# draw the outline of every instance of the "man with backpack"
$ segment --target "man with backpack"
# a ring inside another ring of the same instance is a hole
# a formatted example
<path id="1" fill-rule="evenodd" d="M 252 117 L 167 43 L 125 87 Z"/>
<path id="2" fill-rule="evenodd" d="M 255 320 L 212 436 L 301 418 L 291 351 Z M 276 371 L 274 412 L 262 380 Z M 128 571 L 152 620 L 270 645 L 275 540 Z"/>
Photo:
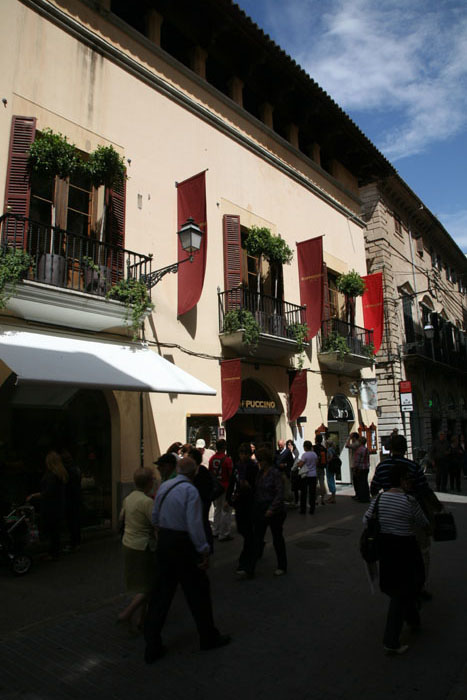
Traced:
<path id="1" fill-rule="evenodd" d="M 221 484 L 224 490 L 222 494 L 214 500 L 214 508 L 213 533 L 214 537 L 218 537 L 218 541 L 225 541 L 233 539 L 231 532 L 232 510 L 226 498 L 226 494 L 233 468 L 233 464 L 231 459 L 226 453 L 226 443 L 225 439 L 219 439 L 216 443 L 216 451 L 209 461 L 209 469 Z"/>

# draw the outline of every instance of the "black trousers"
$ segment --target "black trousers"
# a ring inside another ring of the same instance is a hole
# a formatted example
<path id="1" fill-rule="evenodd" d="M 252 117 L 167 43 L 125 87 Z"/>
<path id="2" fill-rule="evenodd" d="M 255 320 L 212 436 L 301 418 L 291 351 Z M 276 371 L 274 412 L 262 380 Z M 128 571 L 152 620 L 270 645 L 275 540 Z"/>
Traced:
<path id="1" fill-rule="evenodd" d="M 420 618 L 418 610 L 418 603 L 416 594 L 402 596 L 394 596 L 390 597 L 386 623 L 383 640 L 383 645 L 394 650 L 400 646 L 400 636 L 404 621 L 414 627 L 420 626 Z"/>
<path id="2" fill-rule="evenodd" d="M 305 477 L 301 478 L 300 489 L 300 513 L 306 513 L 307 493 L 309 500 L 309 511 L 312 515 L 315 510 L 316 494 L 317 477 Z"/>
<path id="3" fill-rule="evenodd" d="M 368 481 L 369 469 L 354 469 L 354 486 L 357 498 L 363 502 L 370 502 L 370 495 Z"/>
<path id="4" fill-rule="evenodd" d="M 256 559 L 256 542 L 254 530 L 254 518 L 253 503 L 248 503 L 244 504 L 237 502 L 235 505 L 235 515 L 238 533 L 243 537 L 243 547 L 238 560 L 238 570 L 244 571 L 248 573 L 252 573 Z"/>
<path id="5" fill-rule="evenodd" d="M 270 528 L 273 540 L 273 545 L 277 559 L 277 568 L 287 571 L 287 560 L 286 547 L 283 532 L 283 524 L 286 518 L 286 512 L 279 512 L 269 517 L 265 517 L 268 506 L 264 504 L 256 504 L 255 508 L 254 525 L 255 548 L 256 553 L 255 562 L 262 557 L 264 546 L 264 538 L 268 527 Z M 248 573 L 254 574 L 254 566 Z"/>
<path id="6" fill-rule="evenodd" d="M 199 558 L 187 532 L 160 529 L 158 537 L 157 558 L 157 575 L 155 588 L 150 597 L 144 631 L 147 647 L 156 650 L 162 646 L 161 633 L 174 595 L 179 582 L 196 624 L 201 644 L 209 644 L 220 635 L 214 624 L 209 579 L 206 573 L 198 567 Z"/>

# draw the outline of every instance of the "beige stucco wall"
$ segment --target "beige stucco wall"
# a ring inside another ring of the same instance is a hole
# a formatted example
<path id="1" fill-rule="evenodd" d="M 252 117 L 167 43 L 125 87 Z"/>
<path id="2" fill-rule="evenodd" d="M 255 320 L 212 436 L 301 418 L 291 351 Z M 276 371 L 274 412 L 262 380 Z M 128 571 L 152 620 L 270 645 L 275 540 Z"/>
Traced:
<path id="1" fill-rule="evenodd" d="M 151 394 L 145 401 L 145 460 L 147 465 L 174 440 L 185 440 L 186 414 L 221 414 L 221 400 L 219 359 L 221 350 L 218 333 L 217 287 L 223 288 L 223 260 L 222 215 L 240 212 L 242 224 L 266 224 L 296 251 L 296 243 L 322 234 L 325 260 L 338 273 L 354 268 L 361 274 L 366 274 L 363 228 L 352 217 L 352 210 L 343 213 L 233 138 L 96 53 L 15 0 L 3 0 L 0 17 L 7 39 L 0 47 L 0 58 L 5 69 L 4 91 L 9 104 L 1 112 L 0 159 L 6 164 L 11 115 L 37 116 L 37 129 L 49 127 L 64 134 L 82 150 L 89 151 L 99 144 L 113 144 L 128 161 L 125 247 L 140 253 L 153 253 L 156 268 L 172 263 L 177 259 L 177 196 L 175 183 L 206 169 L 208 240 L 207 264 L 204 289 L 196 311 L 180 321 L 176 317 L 177 275 L 169 275 L 152 291 L 156 309 L 146 326 L 146 339 L 162 354 L 218 391 L 215 397 Z M 357 212 L 356 202 L 314 171 L 306 163 L 235 112 L 148 51 L 128 39 L 124 50 L 139 58 L 143 64 L 217 114 L 241 132 L 269 145 L 269 149 L 345 204 Z M 117 392 L 115 414 L 120 419 L 119 452 L 121 478 L 128 481 L 139 457 L 139 405 L 136 396 L 123 396 Z M 313 340 L 309 367 L 308 437 L 313 438 L 315 427 L 324 421 L 329 394 L 323 385 Z M 261 379 L 277 393 L 286 412 L 287 374 L 285 368 L 261 367 Z M 291 303 L 300 304 L 296 256 L 291 265 L 284 267 L 284 298 Z M 94 27 L 101 21 L 104 33 L 118 43 L 118 32 L 78 3 L 59 3 L 73 8 L 81 22 L 87 18 Z M 331 377 L 331 391 L 344 390 L 349 380 Z M 279 436 L 290 436 L 284 413 L 279 426 Z M 357 302 L 357 324 L 363 326 L 361 301 Z M 191 355 L 178 348 L 211 356 L 211 360 Z M 363 376 L 373 376 L 370 369 Z"/>

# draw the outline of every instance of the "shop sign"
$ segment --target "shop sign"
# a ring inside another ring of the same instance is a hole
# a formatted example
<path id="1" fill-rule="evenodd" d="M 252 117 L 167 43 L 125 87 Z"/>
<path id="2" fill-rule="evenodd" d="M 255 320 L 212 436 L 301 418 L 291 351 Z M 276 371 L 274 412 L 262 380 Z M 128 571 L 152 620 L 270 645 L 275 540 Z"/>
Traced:
<path id="1" fill-rule="evenodd" d="M 240 413 L 273 414 L 277 414 L 281 412 L 277 407 L 275 400 L 253 399 L 242 399 L 240 403 L 239 412 Z"/>

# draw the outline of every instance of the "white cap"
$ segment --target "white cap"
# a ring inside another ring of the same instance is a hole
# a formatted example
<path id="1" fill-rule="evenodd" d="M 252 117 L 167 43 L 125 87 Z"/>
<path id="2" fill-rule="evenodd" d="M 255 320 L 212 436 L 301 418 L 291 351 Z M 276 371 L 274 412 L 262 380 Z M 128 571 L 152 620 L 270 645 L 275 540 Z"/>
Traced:
<path id="1" fill-rule="evenodd" d="M 201 448 L 205 448 L 206 444 L 204 439 L 201 438 L 196 441 L 196 445 L 194 446 L 198 449 Z"/>

